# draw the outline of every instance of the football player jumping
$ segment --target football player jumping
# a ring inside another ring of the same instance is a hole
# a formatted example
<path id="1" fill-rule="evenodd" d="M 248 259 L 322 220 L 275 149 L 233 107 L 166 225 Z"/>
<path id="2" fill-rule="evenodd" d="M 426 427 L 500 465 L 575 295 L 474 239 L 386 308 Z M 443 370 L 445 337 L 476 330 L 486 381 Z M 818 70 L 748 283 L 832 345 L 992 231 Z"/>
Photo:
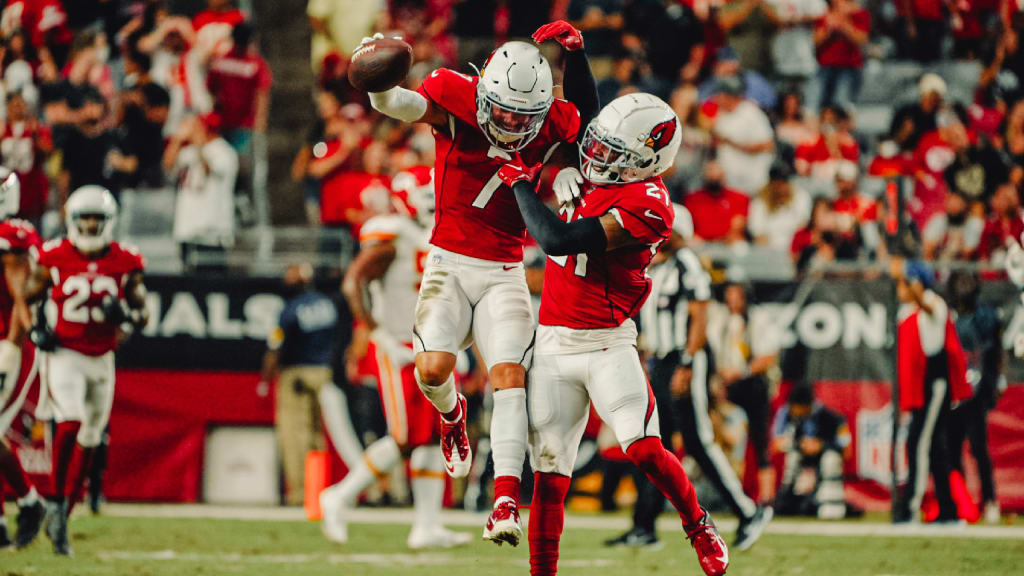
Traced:
<path id="1" fill-rule="evenodd" d="M 341 482 L 324 490 L 320 495 L 323 514 L 322 528 L 329 540 L 342 543 L 347 541 L 348 511 L 359 495 L 380 475 L 388 473 L 409 458 L 415 516 L 407 542 L 410 549 L 443 548 L 466 544 L 470 539 L 468 534 L 449 531 L 439 523 L 444 489 L 444 474 L 436 442 L 438 434 L 438 415 L 434 408 L 420 392 L 414 376 L 413 328 L 413 314 L 428 248 L 428 235 L 434 219 L 434 187 L 430 167 L 418 166 L 396 175 L 392 182 L 401 213 L 375 216 L 366 222 L 360 232 L 361 249 L 346 275 L 342 288 L 357 323 L 349 353 L 351 363 L 369 355 L 376 360 L 378 388 L 390 434 L 372 444 L 364 452 L 362 459 Z"/>
<path id="2" fill-rule="evenodd" d="M 114 395 L 114 354 L 119 326 L 127 322 L 138 328 L 144 327 L 147 319 L 143 278 L 144 262 L 138 251 L 112 241 L 118 206 L 111 193 L 103 187 L 90 185 L 79 188 L 70 195 L 65 205 L 67 238 L 48 242 L 39 258 L 39 265 L 30 277 L 24 293 L 28 302 L 40 298 L 51 288 L 51 300 L 56 306 L 56 323 L 51 337 L 36 337 L 42 348 L 53 348 L 45 356 L 42 367 L 43 384 L 50 397 L 41 399 L 52 411 L 57 426 L 52 448 L 53 458 L 52 484 L 55 494 L 54 506 L 47 518 L 46 531 L 57 554 L 72 555 L 67 529 L 68 514 L 81 495 L 94 452 L 108 423 Z"/>
<path id="3" fill-rule="evenodd" d="M 34 227 L 28 222 L 12 218 L 19 211 L 20 197 L 20 185 L 17 175 L 4 168 L 0 168 L 0 254 L 3 278 L 0 282 L 0 333 L 4 338 L 0 343 L 0 482 L 5 482 L 12 489 L 18 505 L 17 530 L 14 543 L 17 548 L 27 546 L 40 531 L 45 510 L 35 488 L 23 469 L 17 456 L 3 439 L 33 389 L 38 389 L 36 350 L 26 337 L 31 326 L 31 315 L 23 293 L 23 288 L 41 244 L 41 240 Z M 0 496 L 0 548 L 10 545 Z"/>
<path id="4" fill-rule="evenodd" d="M 586 129 L 580 151 L 580 171 L 567 167 L 556 180 L 585 184 L 577 203 L 569 203 L 561 210 L 564 222 L 537 198 L 532 181 L 541 166 L 515 162 L 502 167 L 498 176 L 513 190 L 527 228 L 548 256 L 533 363 L 529 376 L 529 391 L 531 463 L 536 473 L 529 530 L 532 575 L 545 575 L 557 573 L 558 547 L 564 519 L 564 503 L 591 401 L 602 420 L 612 428 L 623 450 L 675 506 L 706 575 L 724 575 L 729 563 L 728 549 L 702 506 L 679 460 L 661 444 L 655 401 L 636 350 L 637 329 L 632 320 L 648 296 L 652 284 L 645 271 L 659 247 L 670 235 L 675 212 L 660 175 L 672 165 L 681 140 L 681 129 L 674 111 L 655 96 L 640 93 L 622 96 L 606 106 Z"/>
<path id="5" fill-rule="evenodd" d="M 551 68 L 536 46 L 522 42 L 508 42 L 495 49 L 478 76 L 467 76 L 442 67 L 428 76 L 416 92 L 400 87 L 368 95 L 375 110 L 405 122 L 422 122 L 432 125 L 436 143 L 435 181 L 437 212 L 414 319 L 415 378 L 421 390 L 441 414 L 441 447 L 446 469 L 453 478 L 469 474 L 472 453 L 466 431 L 466 401 L 455 389 L 453 375 L 457 352 L 476 342 L 494 390 L 491 434 L 495 479 L 495 504 L 483 533 L 484 539 L 517 545 L 522 535 L 518 510 L 521 472 L 526 452 L 528 422 L 526 406 L 525 376 L 533 345 L 534 322 L 522 259 L 525 227 L 511 191 L 503 184 L 497 172 L 517 154 L 532 164 L 546 162 L 560 144 L 577 142 L 582 119 L 587 122 L 597 111 L 596 87 L 585 56 L 580 32 L 561 20 L 541 27 L 532 38 L 538 43 L 556 39 L 566 50 L 565 100 L 554 98 Z"/>

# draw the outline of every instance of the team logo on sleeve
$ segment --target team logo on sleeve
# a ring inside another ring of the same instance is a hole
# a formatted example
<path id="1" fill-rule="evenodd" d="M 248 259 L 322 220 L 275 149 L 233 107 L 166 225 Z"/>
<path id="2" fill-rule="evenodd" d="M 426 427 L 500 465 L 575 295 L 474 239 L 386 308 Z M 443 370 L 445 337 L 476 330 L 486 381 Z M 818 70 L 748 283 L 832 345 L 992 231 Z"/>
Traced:
<path id="1" fill-rule="evenodd" d="M 645 142 L 645 146 L 652 148 L 654 152 L 658 152 L 672 141 L 677 127 L 677 122 L 675 118 L 671 118 L 658 124 L 653 128 L 649 137 Z"/>

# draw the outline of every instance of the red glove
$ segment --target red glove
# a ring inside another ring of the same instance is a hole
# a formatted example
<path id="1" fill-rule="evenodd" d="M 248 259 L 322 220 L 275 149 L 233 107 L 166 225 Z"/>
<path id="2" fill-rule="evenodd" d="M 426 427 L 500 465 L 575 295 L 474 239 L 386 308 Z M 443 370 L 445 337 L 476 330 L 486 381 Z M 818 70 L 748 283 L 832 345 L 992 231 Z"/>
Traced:
<path id="1" fill-rule="evenodd" d="M 518 158 L 512 163 L 507 164 L 498 170 L 498 175 L 502 182 L 511 188 L 516 182 L 523 181 L 531 182 L 536 179 L 542 167 L 541 162 L 529 167 L 522 162 L 521 158 Z"/>
<path id="2" fill-rule="evenodd" d="M 574 51 L 583 49 L 584 44 L 582 35 L 580 31 L 564 20 L 558 20 L 542 26 L 533 34 L 532 38 L 538 45 L 547 40 L 554 40 L 560 44 L 568 51 Z"/>

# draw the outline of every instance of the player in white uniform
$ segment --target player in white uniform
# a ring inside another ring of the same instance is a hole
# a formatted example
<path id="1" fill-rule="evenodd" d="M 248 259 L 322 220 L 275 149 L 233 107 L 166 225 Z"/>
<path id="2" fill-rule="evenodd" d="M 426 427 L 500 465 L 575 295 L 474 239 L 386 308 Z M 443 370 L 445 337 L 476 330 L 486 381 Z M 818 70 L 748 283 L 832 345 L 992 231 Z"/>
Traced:
<path id="1" fill-rule="evenodd" d="M 343 290 L 357 322 L 348 360 L 357 362 L 368 354 L 376 358 L 378 386 L 390 434 L 367 447 L 362 458 L 342 481 L 321 492 L 322 528 L 328 539 L 341 543 L 347 542 L 347 515 L 359 495 L 378 476 L 387 474 L 407 458 L 410 462 L 415 518 L 406 544 L 412 549 L 452 547 L 469 543 L 470 535 L 446 530 L 439 521 L 445 481 L 438 443 L 439 420 L 436 410 L 421 393 L 414 377 L 413 316 L 425 260 L 429 248 L 428 237 L 434 214 L 432 170 L 427 167 L 416 167 L 395 176 L 393 182 L 396 204 L 401 213 L 376 216 L 365 223 L 360 232 L 361 250 L 345 277 Z"/>
<path id="2" fill-rule="evenodd" d="M 547 162 L 559 145 L 576 143 L 582 115 L 586 121 L 597 109 L 596 87 L 584 54 L 582 34 L 563 20 L 540 27 L 533 37 L 534 41 L 557 40 L 567 51 L 563 90 L 567 100 L 555 98 L 551 67 L 536 46 L 514 40 L 497 47 L 478 75 L 472 77 L 443 68 L 433 71 L 414 92 L 399 86 L 369 95 L 372 107 L 391 118 L 432 125 L 436 148 L 437 215 L 415 317 L 416 376 L 421 389 L 441 414 L 441 448 L 448 474 L 457 478 L 469 474 L 472 454 L 466 428 L 466 401 L 455 389 L 453 373 L 459 352 L 475 343 L 487 368 L 489 381 L 494 392 L 490 439 L 494 463 L 494 507 L 483 532 L 484 539 L 516 546 L 522 537 L 518 509 L 528 426 L 525 378 L 532 351 L 534 319 L 522 261 L 525 229 L 512 195 L 495 173 L 516 154 L 535 162 Z"/>

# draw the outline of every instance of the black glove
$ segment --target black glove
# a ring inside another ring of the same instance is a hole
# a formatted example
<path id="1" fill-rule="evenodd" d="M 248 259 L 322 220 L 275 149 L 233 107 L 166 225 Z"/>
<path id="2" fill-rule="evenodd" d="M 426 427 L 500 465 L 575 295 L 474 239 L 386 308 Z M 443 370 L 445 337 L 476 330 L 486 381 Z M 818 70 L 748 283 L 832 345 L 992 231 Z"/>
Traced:
<path id="1" fill-rule="evenodd" d="M 46 352 L 51 352 L 55 350 L 57 346 L 57 339 L 52 329 L 46 324 L 44 319 L 43 323 L 38 323 L 33 326 L 30 332 L 29 337 L 38 350 Z"/>
<path id="2" fill-rule="evenodd" d="M 125 303 L 120 299 L 108 294 L 103 299 L 101 305 L 102 311 L 107 322 L 117 325 L 121 324 L 128 320 L 128 313 L 125 307 Z"/>

